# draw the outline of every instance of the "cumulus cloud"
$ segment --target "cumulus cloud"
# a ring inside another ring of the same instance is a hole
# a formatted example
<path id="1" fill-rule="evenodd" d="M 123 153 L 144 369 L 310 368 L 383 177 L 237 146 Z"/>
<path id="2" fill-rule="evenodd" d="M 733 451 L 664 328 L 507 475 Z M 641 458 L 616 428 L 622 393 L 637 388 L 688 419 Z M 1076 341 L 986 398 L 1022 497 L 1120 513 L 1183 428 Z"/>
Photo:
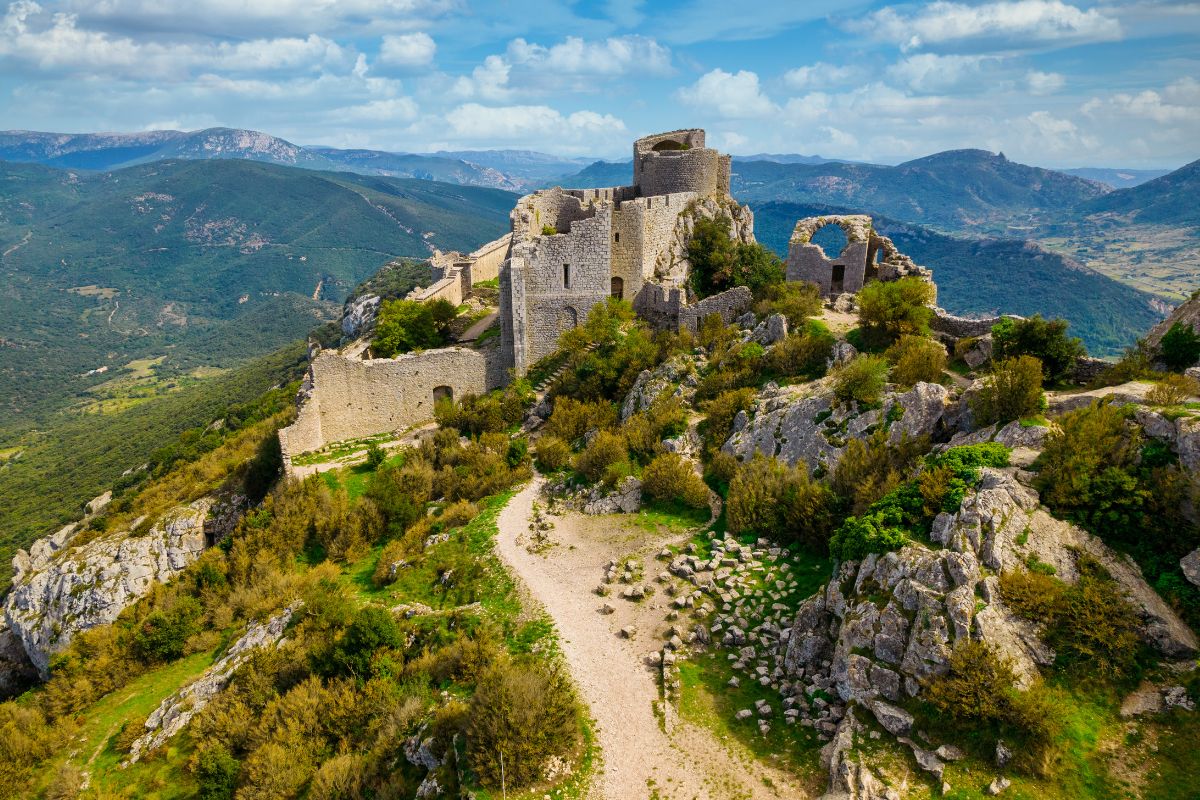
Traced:
<path id="1" fill-rule="evenodd" d="M 1010 0 L 973 5 L 941 0 L 919 7 L 887 7 L 867 16 L 865 29 L 873 37 L 899 45 L 906 50 L 968 41 L 979 47 L 992 43 L 1005 48 L 1019 48 L 1053 42 L 1077 43 L 1115 40 L 1122 37 L 1121 22 L 1099 9 L 1093 8 L 1085 10 L 1058 0 Z"/>
<path id="2" fill-rule="evenodd" d="M 1082 108 L 1083 113 L 1093 119 L 1127 118 L 1163 124 L 1200 122 L 1200 81 L 1187 77 L 1173 82 L 1160 91 L 1148 89 L 1137 93 L 1116 93 L 1106 98 L 1094 97 L 1085 103 Z M 1193 131 L 1200 138 L 1200 130 Z"/>
<path id="3" fill-rule="evenodd" d="M 367 122 L 408 122 L 416 119 L 419 114 L 419 109 L 415 101 L 407 96 L 387 99 L 373 100 L 359 105 L 345 106 L 335 109 L 328 114 L 332 120 Z"/>
<path id="4" fill-rule="evenodd" d="M 843 85 L 858 79 L 862 76 L 863 72 L 860 68 L 850 65 L 836 65 L 824 62 L 816 63 L 792 69 L 783 74 L 783 82 L 790 88 L 796 90 Z"/>
<path id="5" fill-rule="evenodd" d="M 1065 76 L 1059 73 L 1030 70 L 1025 74 L 1025 83 L 1031 94 L 1038 96 L 1053 94 L 1063 88 L 1066 82 Z"/>
<path id="6" fill-rule="evenodd" d="M 380 48 L 379 60 L 383 63 L 392 65 L 409 67 L 427 65 L 432 61 L 436 52 L 436 44 L 432 37 L 424 32 L 417 32 L 407 34 L 385 35 L 382 40 Z"/>
<path id="7" fill-rule="evenodd" d="M 219 42 L 206 44 L 143 42 L 80 27 L 76 16 L 64 13 L 47 14 L 41 6 L 31 0 L 19 0 L 10 5 L 0 24 L 0 57 L 49 71 L 109 73 L 131 77 L 180 77 L 195 69 L 247 72 L 270 70 L 291 70 L 344 64 L 349 54 L 337 43 L 314 34 L 304 38 L 291 37 L 237 42 Z"/>
<path id="8" fill-rule="evenodd" d="M 634 35 L 589 42 L 579 37 L 569 36 L 562 42 L 548 47 L 531 43 L 522 38 L 514 39 L 507 48 L 507 57 L 511 63 L 549 70 L 562 74 L 581 75 L 621 75 L 633 72 L 649 75 L 666 75 L 671 73 L 671 51 L 653 39 Z"/>
<path id="9" fill-rule="evenodd" d="M 513 91 L 509 86 L 509 78 L 511 67 L 504 59 L 496 55 L 490 55 L 482 64 L 475 67 L 470 76 L 461 76 L 454 82 L 453 93 L 460 98 L 477 98 L 498 101 L 507 100 Z"/>
<path id="10" fill-rule="evenodd" d="M 528 146 L 534 145 L 565 153 L 592 153 L 611 150 L 615 143 L 627 140 L 628 134 L 624 122 L 615 116 L 588 111 L 579 111 L 565 115 L 553 108 L 543 105 L 486 106 L 468 102 L 455 108 L 443 117 L 449 129 L 442 132 L 454 141 L 470 145 L 495 146 L 513 145 Z"/>
<path id="11" fill-rule="evenodd" d="M 678 97 L 682 102 L 695 108 L 714 112 L 722 117 L 730 119 L 745 119 L 766 117 L 778 113 L 779 109 L 762 91 L 757 73 L 744 70 L 730 73 L 718 68 L 706 73 L 695 84 L 678 90 Z"/>
<path id="12" fill-rule="evenodd" d="M 890 79 L 913 90 L 921 92 L 933 92 L 946 90 L 960 84 L 965 80 L 977 78 L 986 57 L 975 55 L 941 55 L 930 53 L 922 53 L 907 57 L 887 68 L 887 74 Z"/>

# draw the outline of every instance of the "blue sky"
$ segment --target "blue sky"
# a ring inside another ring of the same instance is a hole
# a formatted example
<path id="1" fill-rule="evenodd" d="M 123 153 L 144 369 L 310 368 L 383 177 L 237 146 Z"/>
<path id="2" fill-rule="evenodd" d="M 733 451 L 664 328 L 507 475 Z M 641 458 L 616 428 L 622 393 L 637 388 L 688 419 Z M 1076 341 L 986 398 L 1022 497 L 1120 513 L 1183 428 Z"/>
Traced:
<path id="1" fill-rule="evenodd" d="M 205 0 L 17 0 L 0 2 L 0 127 L 73 132 L 226 126 L 259 129 L 299 143 L 409 151 L 513 147 L 577 156 L 626 158 L 632 137 L 676 127 L 706 127 L 711 143 L 734 154 L 797 153 L 894 163 L 949 148 L 978 147 L 1044 166 L 1175 167 L 1200 157 L 1200 2 L 1021 0 L 982 2 L 885 3 L 703 0 L 585 2 L 444 0 Z"/>

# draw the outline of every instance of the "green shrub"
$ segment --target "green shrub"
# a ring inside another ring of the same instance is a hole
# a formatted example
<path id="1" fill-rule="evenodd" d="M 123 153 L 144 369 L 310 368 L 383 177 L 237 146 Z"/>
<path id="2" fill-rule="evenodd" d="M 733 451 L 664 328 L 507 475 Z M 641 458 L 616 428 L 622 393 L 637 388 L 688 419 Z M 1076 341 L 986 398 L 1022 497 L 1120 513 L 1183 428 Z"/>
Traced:
<path id="1" fill-rule="evenodd" d="M 690 277 L 693 290 L 702 297 L 717 293 L 735 286 L 747 286 L 758 296 L 770 286 L 784 281 L 784 264 L 773 252 L 759 244 L 739 242 L 731 238 L 731 218 L 723 213 L 712 219 L 699 216 L 695 217 L 692 235 L 688 245 L 688 261 L 691 266 Z"/>
<path id="2" fill-rule="evenodd" d="M 702 408 L 706 416 L 699 428 L 704 440 L 706 454 L 710 458 L 721 449 L 732 433 L 734 420 L 739 412 L 752 410 L 758 393 L 751 387 L 724 392 L 703 404 Z"/>
<path id="3" fill-rule="evenodd" d="M 994 423 L 1004 423 L 1039 414 L 1043 407 L 1042 380 L 1043 374 L 1041 362 L 1035 357 L 1024 355 L 995 361 L 991 374 L 985 377 L 979 390 L 970 397 L 969 404 L 977 426 L 983 426 Z"/>
<path id="4" fill-rule="evenodd" d="M 548 758 L 570 752 L 578 741 L 579 725 L 579 706 L 567 677 L 561 669 L 533 660 L 519 662 L 499 661 L 482 674 L 471 701 L 467 729 L 467 750 L 471 766 L 484 786 L 499 787 L 503 776 L 508 788 L 524 787 L 541 779 L 544 765 Z"/>
<path id="5" fill-rule="evenodd" d="M 871 553 L 882 553 L 900 549 L 908 542 L 908 536 L 891 515 L 877 511 L 871 511 L 860 517 L 849 516 L 832 536 L 829 543 L 830 554 L 835 558 L 843 561 L 858 560 Z"/>
<path id="6" fill-rule="evenodd" d="M 594 436 L 589 444 L 575 458 L 575 469 L 590 482 L 595 483 L 603 479 L 610 467 L 628 460 L 629 456 L 624 437 L 618 433 L 602 429 Z"/>
<path id="7" fill-rule="evenodd" d="M 935 299 L 935 289 L 932 284 L 917 277 L 907 277 L 894 281 L 874 281 L 864 286 L 858 297 L 859 310 L 858 315 L 863 334 L 870 343 L 885 346 L 895 341 L 903 335 L 928 335 L 933 312 L 929 305 Z"/>
<path id="8" fill-rule="evenodd" d="M 883 357 L 870 354 L 860 354 L 839 368 L 834 373 L 834 395 L 843 403 L 854 401 L 864 405 L 873 405 L 879 402 L 887 383 L 888 369 L 887 361 Z"/>
<path id="9" fill-rule="evenodd" d="M 757 452 L 752 459 L 740 465 L 729 483 L 726 511 L 728 529 L 736 533 L 753 533 L 784 542 L 795 541 L 816 552 L 825 552 L 832 523 L 833 495 L 825 485 L 811 479 L 803 463 L 791 467 Z"/>
<path id="10" fill-rule="evenodd" d="M 611 403 L 602 400 L 582 402 L 567 396 L 555 397 L 552 413 L 544 428 L 544 434 L 556 437 L 569 444 L 576 445 L 581 444 L 586 433 L 591 430 L 610 430 L 617 426 L 617 412 Z"/>
<path id="11" fill-rule="evenodd" d="M 542 236 L 552 236 L 557 234 L 557 230 L 555 226 L 547 224 L 542 226 Z"/>
<path id="12" fill-rule="evenodd" d="M 164 609 L 150 612 L 139 625 L 134 637 L 134 651 L 145 663 L 156 663 L 170 661 L 184 655 L 187 639 L 199 630 L 202 610 L 198 599 L 186 596 L 175 596 L 170 606 Z"/>
<path id="13" fill-rule="evenodd" d="M 790 335 L 771 349 L 767 358 L 767 367 L 775 374 L 785 376 L 801 376 L 811 379 L 821 378 L 825 373 L 832 349 L 837 340 L 821 325 L 812 325 Z"/>
<path id="14" fill-rule="evenodd" d="M 1056 619 L 1061 612 L 1064 600 L 1065 584 L 1057 578 L 1039 572 L 1016 569 L 1008 570 L 1001 574 L 999 581 L 1000 593 L 1006 605 L 1019 615 L 1027 619 L 1041 623 Z"/>
<path id="15" fill-rule="evenodd" d="M 237 786 L 237 780 L 241 765 L 221 743 L 207 745 L 196 754 L 194 772 L 199 787 L 198 796 L 201 800 L 232 800 Z"/>
<path id="16" fill-rule="evenodd" d="M 447 301 L 440 299 L 424 302 L 397 299 L 385 301 L 381 306 L 377 318 L 372 348 L 375 357 L 386 358 L 415 350 L 439 347 L 446 343 L 449 324 L 457 315 L 457 309 Z"/>
<path id="17" fill-rule="evenodd" d="M 537 442 L 535 448 L 539 466 L 543 471 L 552 472 L 567 466 L 571 458 L 571 451 L 567 443 L 557 436 L 547 434 L 540 437 Z"/>
<path id="18" fill-rule="evenodd" d="M 687 412 L 678 398 L 663 393 L 646 410 L 631 415 L 621 427 L 631 454 L 640 464 L 646 464 L 663 449 L 661 442 L 665 439 L 677 437 L 687 429 Z"/>
<path id="19" fill-rule="evenodd" d="M 946 673 L 931 680 L 925 688 L 925 699 L 937 713 L 936 723 L 948 729 L 970 732 L 975 738 L 982 734 L 988 741 L 989 750 L 994 749 L 995 741 L 1002 738 L 1012 746 L 1015 766 L 1025 771 L 1043 775 L 1049 774 L 1058 754 L 1063 728 L 1062 718 L 1045 688 L 1040 683 L 1023 692 L 1016 688 L 1016 677 L 1010 664 L 992 652 L 986 643 L 969 640 L 955 644 Z"/>
<path id="20" fill-rule="evenodd" d="M 1056 650 L 1056 666 L 1068 670 L 1075 678 L 1104 683 L 1126 683 L 1138 676 L 1138 660 L 1141 646 L 1138 635 L 1139 619 L 1137 611 L 1125 598 L 1121 589 L 1098 563 L 1086 556 L 1079 559 L 1080 579 L 1063 592 L 1059 613 L 1049 621 L 1048 643 Z"/>
<path id="21" fill-rule="evenodd" d="M 478 396 L 472 393 L 466 393 L 456 401 L 446 398 L 439 400 L 435 406 L 435 418 L 442 427 L 454 429 L 464 435 L 476 437 L 485 433 L 506 431 L 520 424 L 524 418 L 527 409 L 534 399 L 534 393 L 527 380 L 517 379 L 504 388 Z"/>
<path id="22" fill-rule="evenodd" d="M 387 457 L 385 452 L 379 445 L 372 443 L 367 447 L 365 465 L 372 471 L 376 471 L 385 461 Z"/>
<path id="23" fill-rule="evenodd" d="M 1181 405 L 1189 398 L 1200 394 L 1200 382 L 1189 376 L 1173 373 L 1163 376 L 1146 395 L 1146 401 L 1152 405 L 1163 406 L 1174 406 Z"/>
<path id="24" fill-rule="evenodd" d="M 347 674 L 364 681 L 372 675 L 372 659 L 381 648 L 399 649 L 404 647 L 404 636 L 390 611 L 376 606 L 367 606 L 358 610 L 349 626 L 343 633 L 333 649 L 331 667 L 335 672 Z"/>
<path id="25" fill-rule="evenodd" d="M 1176 371 L 1181 371 L 1196 364 L 1200 359 L 1200 336 L 1191 325 L 1175 322 L 1160 340 L 1159 347 L 1160 356 L 1169 369 Z"/>
<path id="26" fill-rule="evenodd" d="M 802 281 L 788 281 L 769 285 L 762 293 L 762 298 L 756 302 L 753 311 L 760 317 L 765 317 L 771 314 L 778 313 L 786 317 L 792 330 L 798 330 L 804 326 L 808 318 L 819 315 L 822 309 L 822 302 L 819 288 L 816 284 Z"/>
<path id="27" fill-rule="evenodd" d="M 1022 356 L 1030 356 L 1040 360 L 1043 371 L 1043 379 L 1046 384 L 1062 381 L 1069 375 L 1077 358 L 1087 355 L 1081 339 L 1068 337 L 1066 333 L 1069 323 L 1063 319 L 1044 320 L 1039 313 L 1027 319 L 1005 318 L 992 327 L 993 345 L 993 358 L 997 360 Z"/>
<path id="28" fill-rule="evenodd" d="M 642 492 L 651 499 L 662 502 L 677 501 L 689 507 L 700 509 L 708 507 L 709 490 L 703 480 L 695 473 L 689 461 L 674 453 L 665 453 L 654 458 L 645 468 L 642 475 Z"/>
<path id="29" fill-rule="evenodd" d="M 860 515 L 870 506 L 898 487 L 917 465 L 923 453 L 929 449 L 928 437 L 911 438 L 905 437 L 895 445 L 890 444 L 888 431 L 881 428 L 866 439 L 850 439 L 831 477 L 830 485 L 834 493 L 850 513 Z"/>
<path id="30" fill-rule="evenodd" d="M 947 360 L 946 349 L 936 341 L 920 336 L 904 335 L 886 351 L 885 356 L 892 365 L 892 380 L 906 390 L 919 382 L 937 383 L 942 379 Z"/>

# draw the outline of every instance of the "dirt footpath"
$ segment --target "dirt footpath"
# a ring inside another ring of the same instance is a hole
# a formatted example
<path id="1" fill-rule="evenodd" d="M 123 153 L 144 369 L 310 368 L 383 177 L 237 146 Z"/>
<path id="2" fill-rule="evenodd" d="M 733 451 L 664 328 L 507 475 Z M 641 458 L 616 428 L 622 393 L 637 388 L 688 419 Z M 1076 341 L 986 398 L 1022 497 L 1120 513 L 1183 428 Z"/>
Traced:
<path id="1" fill-rule="evenodd" d="M 722 741 L 706 729 L 655 712 L 659 696 L 655 671 L 645 665 L 644 656 L 660 647 L 669 609 L 666 593 L 657 593 L 639 603 L 594 594 L 609 560 L 636 556 L 647 567 L 646 583 L 663 567 L 652 557 L 665 545 L 679 540 L 629 525 L 619 515 L 599 517 L 571 514 L 550 517 L 555 527 L 548 534 L 553 545 L 541 553 L 530 553 L 526 547 L 534 504 L 543 482 L 538 478 L 513 498 L 499 515 L 497 552 L 554 620 L 569 668 L 595 721 L 602 762 L 589 796 L 595 800 L 643 800 L 652 796 L 668 800 L 707 800 L 801 798 L 808 796 L 792 777 L 750 759 L 737 743 Z M 633 640 L 621 638 L 618 631 L 629 625 L 637 626 Z M 599 610 L 607 602 L 617 610 L 607 616 Z"/>

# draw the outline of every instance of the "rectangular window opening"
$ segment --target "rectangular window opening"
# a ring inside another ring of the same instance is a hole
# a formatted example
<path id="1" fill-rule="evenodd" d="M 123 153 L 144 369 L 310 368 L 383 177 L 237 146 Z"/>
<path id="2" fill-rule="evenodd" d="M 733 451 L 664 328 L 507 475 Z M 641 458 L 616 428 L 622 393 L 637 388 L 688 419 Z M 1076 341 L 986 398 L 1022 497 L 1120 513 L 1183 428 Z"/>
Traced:
<path id="1" fill-rule="evenodd" d="M 563 263 L 563 284 L 564 288 L 569 289 L 570 287 L 570 267 L 569 263 Z"/>

